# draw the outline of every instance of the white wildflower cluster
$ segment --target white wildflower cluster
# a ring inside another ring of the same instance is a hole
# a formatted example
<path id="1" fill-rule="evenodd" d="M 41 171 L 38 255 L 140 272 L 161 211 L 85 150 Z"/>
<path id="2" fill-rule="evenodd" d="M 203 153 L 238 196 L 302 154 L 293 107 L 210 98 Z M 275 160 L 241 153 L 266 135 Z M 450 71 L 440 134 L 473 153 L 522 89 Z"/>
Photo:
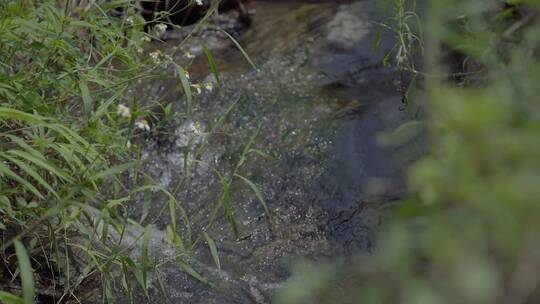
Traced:
<path id="1" fill-rule="evenodd" d="M 119 104 L 117 108 L 117 114 L 121 117 L 127 118 L 131 117 L 131 115 L 130 108 L 126 106 L 123 104 Z"/>
<path id="2" fill-rule="evenodd" d="M 190 131 L 195 135 L 202 135 L 203 133 L 203 131 L 200 123 L 198 122 L 191 122 L 189 126 L 189 131 Z"/>
<path id="3" fill-rule="evenodd" d="M 129 18 L 125 18 L 127 19 L 125 20 L 127 24 L 131 26 L 134 25 L 134 19 L 131 17 L 127 17 Z"/>
<path id="4" fill-rule="evenodd" d="M 151 128 L 150 127 L 149 122 L 145 119 L 141 119 L 135 123 L 136 128 L 141 130 L 144 131 L 150 131 Z"/>
<path id="5" fill-rule="evenodd" d="M 155 65 L 162 65 L 165 67 L 171 62 L 173 62 L 173 58 L 170 55 L 162 53 L 159 49 L 149 53 L 149 55 L 151 59 Z"/>
<path id="6" fill-rule="evenodd" d="M 202 85 L 200 84 L 191 84 L 191 87 L 195 89 L 195 93 L 198 95 L 202 94 L 203 90 L 203 88 L 208 92 L 212 92 L 214 88 L 213 84 L 211 82 L 207 82 Z"/>
<path id="7" fill-rule="evenodd" d="M 167 25 L 163 23 L 160 23 L 155 26 L 155 27 L 157 31 L 158 34 L 162 34 L 166 32 L 167 28 Z"/>
<path id="8" fill-rule="evenodd" d="M 124 118 L 131 118 L 132 115 L 129 107 L 123 104 L 119 104 L 117 108 L 117 115 Z M 142 119 L 136 122 L 135 123 L 135 127 L 138 129 L 145 131 L 150 131 L 150 127 L 149 123 L 146 119 Z M 128 140 L 127 145 L 128 149 L 131 145 L 131 144 Z"/>
<path id="9" fill-rule="evenodd" d="M 161 63 L 162 57 L 162 52 L 159 50 L 158 50 L 151 52 L 149 55 L 152 60 L 156 65 Z"/>
<path id="10" fill-rule="evenodd" d="M 202 93 L 201 85 L 199 84 L 191 84 L 191 86 L 194 90 L 195 89 L 196 94 L 199 95 Z"/>
<path id="11" fill-rule="evenodd" d="M 214 88 L 213 83 L 209 82 L 207 82 L 204 84 L 204 88 L 209 92 L 212 92 Z"/>
<path id="12" fill-rule="evenodd" d="M 188 59 L 189 60 L 196 58 L 194 57 L 196 56 L 192 53 L 188 51 L 185 51 L 183 54 L 184 58 Z"/>

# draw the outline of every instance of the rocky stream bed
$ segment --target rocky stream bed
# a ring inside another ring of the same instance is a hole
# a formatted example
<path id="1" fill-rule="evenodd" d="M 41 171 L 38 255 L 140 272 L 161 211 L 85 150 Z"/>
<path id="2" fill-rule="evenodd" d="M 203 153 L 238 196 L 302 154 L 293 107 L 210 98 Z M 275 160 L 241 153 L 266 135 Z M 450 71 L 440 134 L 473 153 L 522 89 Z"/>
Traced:
<path id="1" fill-rule="evenodd" d="M 185 271 L 175 257 L 176 249 L 165 241 L 165 230 L 171 218 L 159 212 L 167 197 L 155 192 L 149 209 L 141 200 L 130 208 L 131 215 L 137 219 L 144 213 L 148 222 L 155 222 L 151 243 L 152 256 L 162 263 L 149 280 L 152 303 L 269 303 L 275 291 L 285 284 L 295 263 L 301 260 L 324 261 L 370 251 L 373 247 L 373 236 L 386 210 L 407 191 L 401 174 L 408 161 L 398 157 L 403 147 L 384 147 L 378 141 L 382 133 L 390 132 L 411 118 L 409 112 L 403 111 L 400 74 L 382 64 L 383 58 L 393 45 L 391 33 L 383 34 L 379 49 L 373 49 L 379 14 L 367 0 L 342 4 L 330 1 L 315 3 L 299 1 L 255 2 L 252 8 L 256 11 L 250 28 L 243 28 L 230 17 L 222 16 L 216 21 L 236 32 L 238 41 L 254 61 L 256 68 L 251 67 L 232 41 L 219 31 L 210 28 L 187 43 L 180 44 L 182 33 L 169 33 L 169 39 L 151 45 L 165 53 L 176 53 L 178 62 L 187 60 L 180 55 L 186 50 L 196 55 L 189 70 L 193 83 L 214 81 L 199 41 L 204 41 L 215 57 L 222 87 L 193 97 L 193 114 L 166 124 L 167 136 L 152 135 L 140 143 L 146 147 L 143 156 L 145 173 L 161 186 L 173 192 L 180 181 L 182 187 L 174 194 L 186 211 L 195 235 L 207 226 L 210 217 L 223 192 L 216 170 L 229 177 L 244 148 L 254 133 L 258 132 L 251 145 L 253 149 L 237 173 L 249 179 L 259 187 L 269 210 L 269 215 L 248 185 L 237 177 L 231 186 L 233 216 L 238 226 L 238 237 L 234 235 L 230 225 L 221 211 L 214 225 L 206 232 L 215 240 L 222 270 L 217 269 L 206 242 L 200 242 L 193 249 L 190 265 L 211 284 L 201 282 Z M 184 111 L 186 104 L 176 80 L 142 83 L 138 96 L 149 99 L 159 95 L 177 111 Z M 218 131 L 211 129 L 218 119 L 231 106 L 231 111 Z M 196 162 L 193 152 L 207 141 Z M 141 234 L 134 227 L 131 235 Z M 179 218 L 178 227 L 186 224 Z M 159 284 L 168 292 L 164 296 Z M 141 296 L 139 303 L 149 301 Z"/>

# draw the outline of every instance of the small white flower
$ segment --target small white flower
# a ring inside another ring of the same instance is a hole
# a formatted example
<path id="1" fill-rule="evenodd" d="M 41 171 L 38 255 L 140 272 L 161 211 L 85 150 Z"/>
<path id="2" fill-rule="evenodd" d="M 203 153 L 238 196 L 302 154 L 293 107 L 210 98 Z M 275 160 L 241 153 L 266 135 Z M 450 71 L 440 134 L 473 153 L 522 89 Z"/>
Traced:
<path id="1" fill-rule="evenodd" d="M 126 17 L 126 23 L 130 25 L 133 25 L 134 23 L 134 21 L 132 17 L 128 17 L 127 19 Z"/>
<path id="2" fill-rule="evenodd" d="M 202 6 L 203 4 L 202 0 L 195 0 L 195 1 L 197 5 Z"/>
<path id="3" fill-rule="evenodd" d="M 204 88 L 209 92 L 213 91 L 214 87 L 212 83 L 210 82 L 208 82 L 204 84 Z"/>
<path id="4" fill-rule="evenodd" d="M 199 95 L 202 93 L 201 85 L 199 84 L 192 84 L 191 86 L 196 90 L 196 94 Z"/>
<path id="5" fill-rule="evenodd" d="M 190 130 L 196 135 L 201 135 L 202 133 L 202 128 L 199 122 L 192 122 L 190 125 Z"/>
<path id="6" fill-rule="evenodd" d="M 117 108 L 117 114 L 122 117 L 129 118 L 131 115 L 130 110 L 131 109 L 123 104 L 119 104 Z"/>
<path id="7" fill-rule="evenodd" d="M 190 79 L 190 75 L 188 71 L 186 69 L 184 72 L 185 77 L 189 80 Z"/>
<path id="8" fill-rule="evenodd" d="M 137 128 L 144 131 L 150 131 L 150 126 L 147 120 L 145 119 L 143 119 L 135 123 L 136 128 Z"/>
<path id="9" fill-rule="evenodd" d="M 127 149 L 131 148 L 132 145 L 130 140 L 129 139 L 126 143 L 126 148 L 129 148 Z"/>
<path id="10" fill-rule="evenodd" d="M 155 64 L 159 64 L 161 60 L 161 56 L 162 54 L 160 50 L 158 50 L 151 52 L 149 55 L 154 62 Z"/>
<path id="11" fill-rule="evenodd" d="M 168 61 L 173 61 L 173 60 L 172 56 L 168 55 L 169 54 L 164 54 L 163 57 Z"/>
<path id="12" fill-rule="evenodd" d="M 142 42 L 150 42 L 151 41 L 150 37 L 147 36 L 143 36 L 141 39 Z"/>
<path id="13" fill-rule="evenodd" d="M 160 23 L 156 25 L 156 29 L 157 29 L 159 33 L 164 33 L 167 29 L 167 25 L 163 23 Z"/>
<path id="14" fill-rule="evenodd" d="M 183 54 L 183 56 L 187 59 L 194 59 L 195 57 L 195 55 L 188 51 L 185 51 Z"/>
<path id="15" fill-rule="evenodd" d="M 138 48 L 136 49 L 137 53 L 143 54 L 141 53 L 143 53 L 143 49 L 142 48 Z"/>

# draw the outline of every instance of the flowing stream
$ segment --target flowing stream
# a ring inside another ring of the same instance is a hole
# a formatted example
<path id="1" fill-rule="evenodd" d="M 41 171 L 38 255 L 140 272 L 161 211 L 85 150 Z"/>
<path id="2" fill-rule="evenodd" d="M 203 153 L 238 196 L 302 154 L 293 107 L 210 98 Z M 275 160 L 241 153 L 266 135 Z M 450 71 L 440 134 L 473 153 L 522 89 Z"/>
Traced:
<path id="1" fill-rule="evenodd" d="M 217 31 L 208 30 L 188 43 L 180 45 L 177 38 L 153 45 L 166 53 L 174 50 L 189 51 L 197 55 L 189 69 L 192 81 L 204 83 L 213 79 L 199 41 L 203 40 L 214 55 L 222 84 L 222 88 L 193 97 L 193 115 L 177 119 L 166 126 L 169 135 L 149 137 L 144 142 L 145 173 L 164 188 L 173 191 L 180 182 L 181 188 L 175 195 L 186 211 L 195 235 L 205 227 L 223 192 L 216 170 L 229 177 L 247 143 L 258 130 L 252 142 L 252 150 L 237 173 L 249 179 L 258 186 L 270 211 L 270 217 L 249 186 L 238 177 L 231 185 L 233 215 L 238 226 L 238 237 L 234 236 L 230 225 L 220 211 L 215 223 L 206 233 L 215 240 L 222 270 L 216 267 L 206 242 L 201 242 L 194 248 L 191 266 L 215 286 L 199 281 L 184 271 L 175 259 L 161 265 L 150 281 L 152 298 L 169 303 L 269 303 L 273 293 L 289 279 L 291 267 L 299 260 L 324 261 L 353 254 L 370 252 L 373 247 L 373 236 L 387 207 L 401 198 L 406 190 L 401 172 L 413 157 L 404 146 L 393 147 L 380 145 L 380 137 L 412 118 L 410 111 L 403 111 L 400 75 L 381 63 L 393 44 L 391 34 L 383 34 L 378 50 L 372 47 L 378 29 L 376 16 L 380 16 L 367 1 L 340 3 L 331 1 L 312 3 L 297 1 L 257 1 L 253 4 L 257 13 L 248 29 L 235 28 L 234 21 L 220 20 L 238 33 L 237 38 L 258 68 L 253 69 L 231 41 Z M 175 256 L 175 249 L 164 241 L 164 231 L 170 220 L 168 213 L 159 213 L 166 199 L 162 194 L 154 193 L 149 207 L 141 199 L 131 210 L 134 219 L 143 215 L 156 224 L 150 246 L 156 260 Z M 176 80 L 141 84 L 140 97 L 164 96 L 161 101 L 173 104 L 176 111 L 185 111 L 186 103 Z M 212 130 L 212 126 L 230 106 L 230 112 L 219 130 Z M 197 163 L 194 152 L 203 145 Z M 160 283 L 167 292 L 166 297 L 160 293 Z M 178 227 L 186 226 L 178 218 Z"/>

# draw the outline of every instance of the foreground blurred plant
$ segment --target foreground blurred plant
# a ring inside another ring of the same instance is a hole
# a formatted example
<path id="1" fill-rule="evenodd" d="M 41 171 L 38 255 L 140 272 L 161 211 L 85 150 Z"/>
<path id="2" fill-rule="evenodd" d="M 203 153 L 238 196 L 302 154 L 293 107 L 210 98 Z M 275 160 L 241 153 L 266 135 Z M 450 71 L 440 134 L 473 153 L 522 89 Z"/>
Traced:
<path id="1" fill-rule="evenodd" d="M 424 27 L 430 40 L 427 48 L 428 74 L 426 82 L 429 140 L 429 151 L 410 171 L 411 195 L 387 220 L 374 255 L 355 259 L 353 265 L 327 267 L 321 272 L 309 266 L 303 267 L 299 276 L 279 297 L 283 303 L 538 303 L 540 291 L 540 200 L 540 86 L 540 38 L 539 1 L 453 1 L 431 0 Z M 474 83 L 456 83 L 441 75 L 450 75 L 440 45 L 446 45 L 481 68 Z"/>

